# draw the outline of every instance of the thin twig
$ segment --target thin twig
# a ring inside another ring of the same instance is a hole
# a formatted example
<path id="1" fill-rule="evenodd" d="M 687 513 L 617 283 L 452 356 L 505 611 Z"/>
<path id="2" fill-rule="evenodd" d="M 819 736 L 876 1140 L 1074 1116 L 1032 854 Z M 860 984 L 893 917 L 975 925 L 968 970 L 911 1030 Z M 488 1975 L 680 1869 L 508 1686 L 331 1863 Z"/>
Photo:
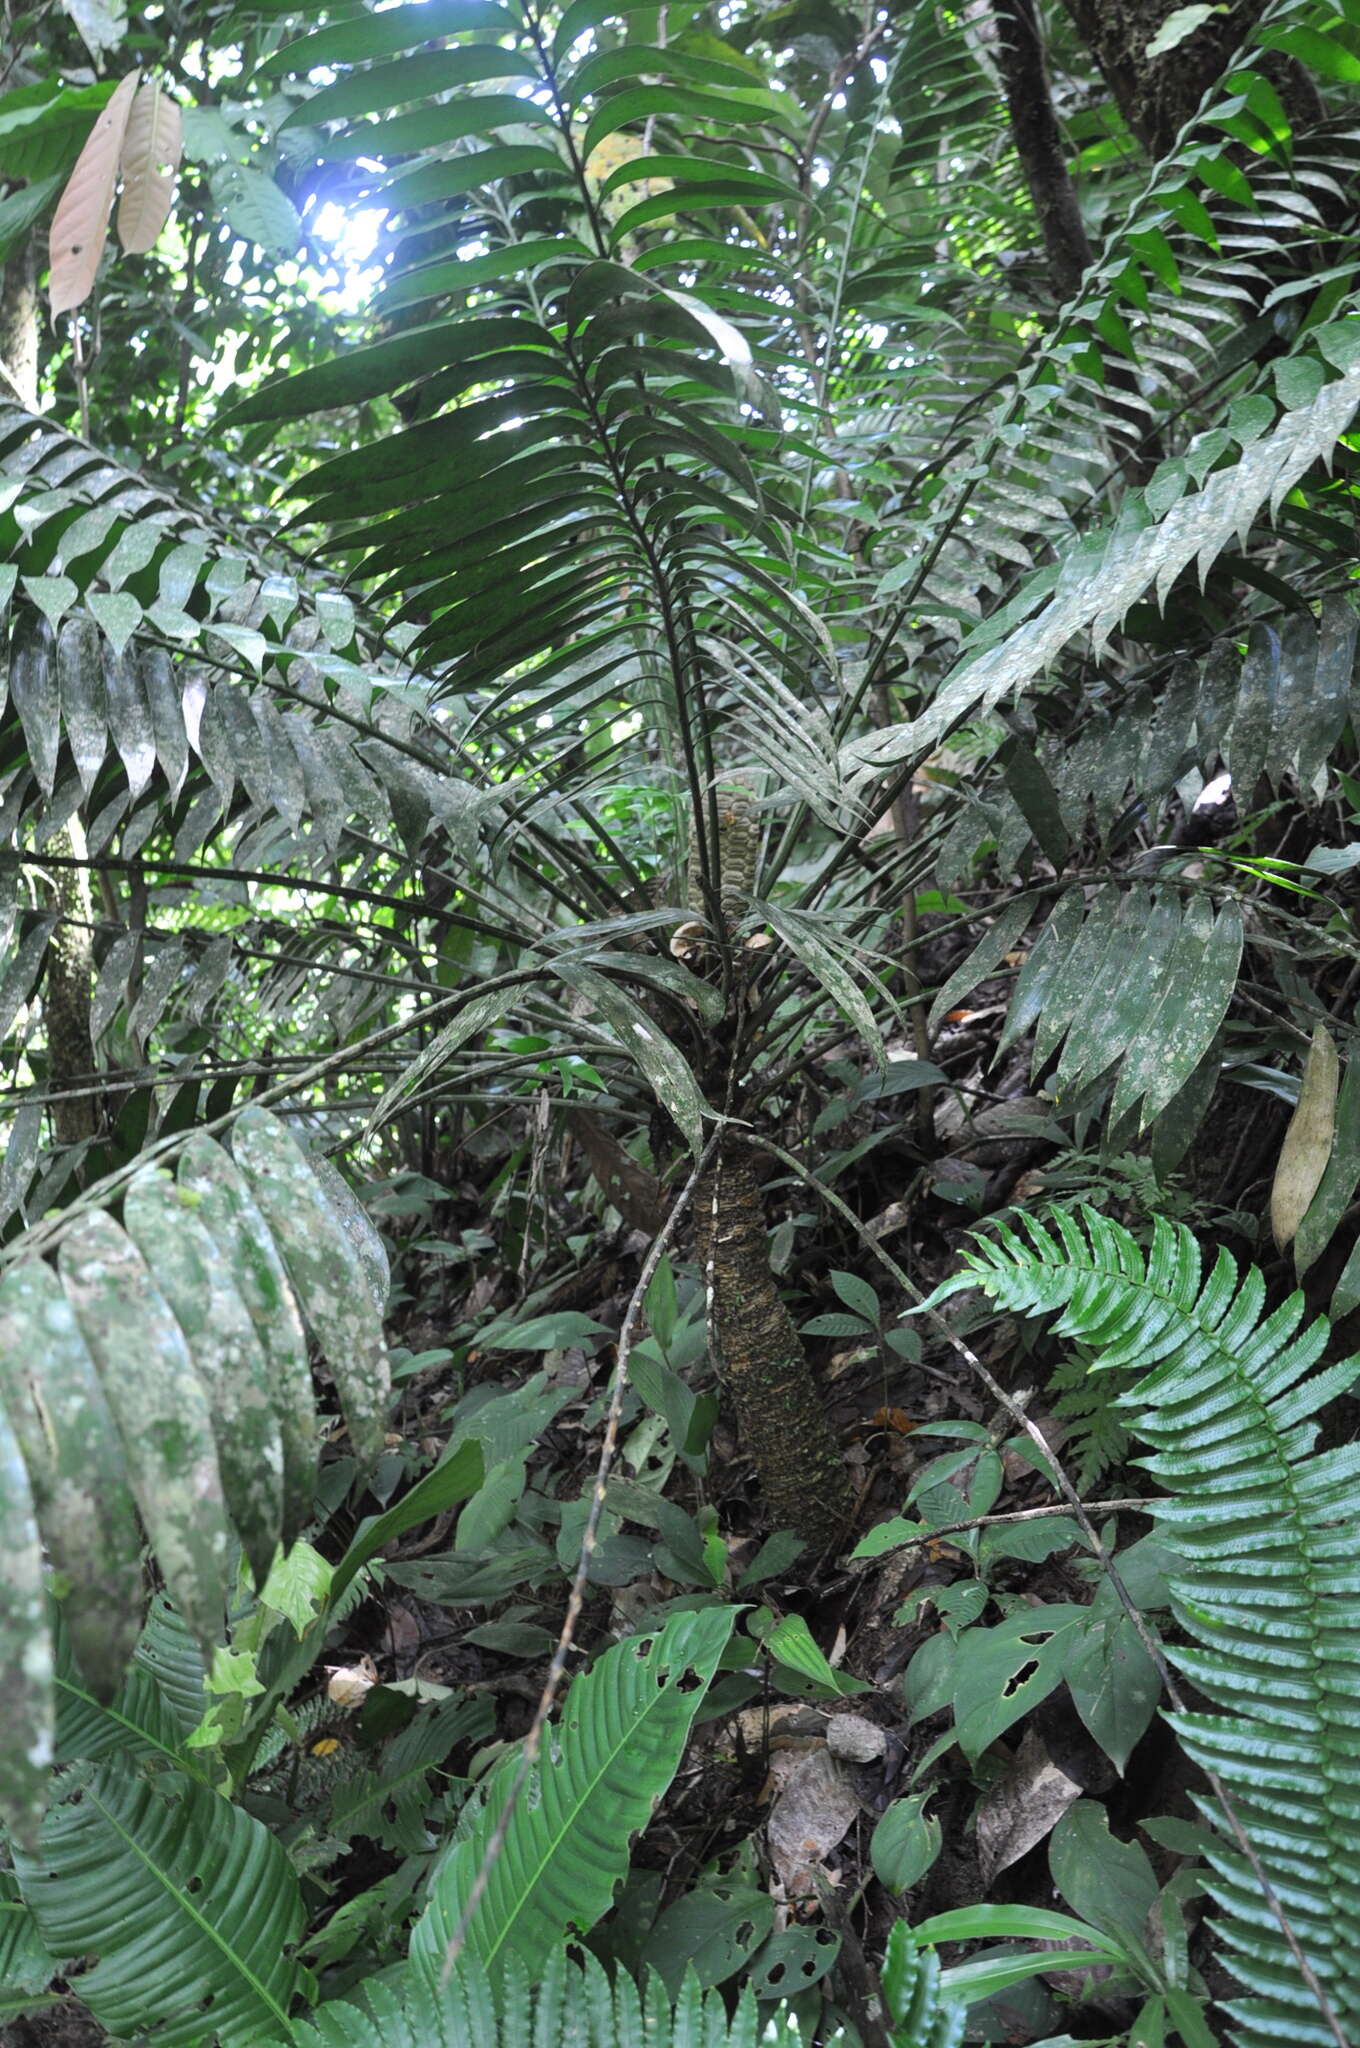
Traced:
<path id="1" fill-rule="evenodd" d="M 1065 1502 L 1060 1504 L 981 1516 L 936 1527 L 921 1526 L 921 1534 L 891 1545 L 893 1552 L 926 1547 L 930 1542 L 994 1526 L 1021 1523 L 1071 1515 L 1071 1508 Z M 1125 1511 L 1151 1512 L 1154 1503 L 1141 1498 L 1121 1498 L 1091 1502 L 1088 1509 L 1091 1514 Z"/>
<path id="2" fill-rule="evenodd" d="M 588 1515 L 563 1623 L 533 1720 L 524 1740 L 519 1764 L 474 1880 L 463 1912 L 445 1950 L 439 1985 L 446 1987 L 464 1946 L 470 1924 L 483 1897 L 492 1872 L 504 1848 L 510 1823 L 540 1753 L 544 1729 L 555 1704 L 582 1609 L 609 1477 L 616 1451 L 634 1333 L 649 1284 L 687 1209 L 700 1180 L 723 1138 L 723 1126 L 710 1138 L 647 1253 L 628 1304 L 620 1333 L 612 1391 Z"/>

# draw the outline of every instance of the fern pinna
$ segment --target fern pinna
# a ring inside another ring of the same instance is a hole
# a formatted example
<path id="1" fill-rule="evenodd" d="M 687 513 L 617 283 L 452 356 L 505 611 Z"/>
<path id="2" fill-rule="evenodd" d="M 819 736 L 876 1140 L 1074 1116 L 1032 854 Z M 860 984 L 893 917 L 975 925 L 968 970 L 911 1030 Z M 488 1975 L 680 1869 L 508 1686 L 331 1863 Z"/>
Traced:
<path id="1" fill-rule="evenodd" d="M 1347 2038 L 1360 2009 L 1360 1443 L 1315 1451 L 1317 1411 L 1352 1385 L 1360 1362 L 1351 1358 L 1308 1377 L 1330 1334 L 1324 1318 L 1299 1331 L 1304 1299 L 1297 1292 L 1262 1321 L 1266 1282 L 1254 1267 L 1243 1276 L 1223 1251 L 1202 1283 L 1199 1248 L 1188 1229 L 1159 1217 L 1146 1255 L 1125 1229 L 1083 1207 L 1080 1220 L 1055 1209 L 1041 1224 L 1026 1215 L 969 1248 L 965 1265 L 933 1298 L 975 1285 L 1006 1310 L 1029 1316 L 1060 1311 L 1057 1331 L 1093 1347 L 1093 1369 L 1141 1372 L 1118 1402 L 1155 1454 L 1141 1461 L 1173 1497 L 1149 1504 L 1185 1561 L 1184 1576 L 1173 1582 L 1174 1615 L 1192 1641 L 1168 1646 L 1168 1654 L 1218 1712 L 1178 1712 L 1170 1718 L 1189 1755 L 1228 1787 L 1239 1824 L 1331 2010 L 1325 2011 L 1215 1797 L 1199 1801 L 1218 1829 L 1207 1888 L 1220 1906 L 1218 1930 L 1245 1995 L 1225 2007 L 1238 2048 L 1295 2048 Z"/>

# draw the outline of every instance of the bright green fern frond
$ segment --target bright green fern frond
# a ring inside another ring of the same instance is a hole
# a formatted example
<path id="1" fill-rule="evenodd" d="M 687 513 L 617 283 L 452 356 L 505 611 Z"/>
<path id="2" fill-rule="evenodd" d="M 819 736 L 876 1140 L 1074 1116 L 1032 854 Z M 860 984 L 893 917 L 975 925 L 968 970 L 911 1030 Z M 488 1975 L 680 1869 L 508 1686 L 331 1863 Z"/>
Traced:
<path id="1" fill-rule="evenodd" d="M 320 2008 L 310 2024 L 296 2024 L 291 2037 L 297 2048 L 531 2048 L 531 2044 L 572 2042 L 575 2048 L 795 2048 L 803 2034 L 788 2002 L 758 2007 L 748 1988 L 730 2018 L 720 1990 L 702 1991 L 691 1974 L 672 2006 L 658 1977 L 651 1977 L 644 1992 L 622 1971 L 613 1980 L 587 1951 L 580 1967 L 559 1950 L 551 1954 L 534 1980 L 515 1959 L 490 1982 L 480 1966 L 465 1957 L 448 1987 L 440 1987 L 438 1966 L 413 1964 L 362 1987 L 362 2004 L 337 2003 Z M 917 1950 L 904 1923 L 894 1928 L 883 1977 L 892 2048 L 956 2048 L 962 2037 L 963 2010 L 940 2000 L 938 1964 L 932 1952 Z M 826 2036 L 830 2044 L 845 2040 L 843 2029 Z"/>
<path id="2" fill-rule="evenodd" d="M 1192 1641 L 1168 1652 L 1214 1710 L 1177 1713 L 1171 1722 L 1194 1761 L 1218 1774 L 1295 1935 L 1343 2026 L 1360 2015 L 1360 1444 L 1315 1451 L 1317 1412 L 1356 1380 L 1355 1358 L 1311 1374 L 1330 1333 L 1321 1317 L 1300 1332 L 1304 1298 L 1297 1293 L 1264 1319 L 1265 1281 L 1253 1267 L 1242 1276 L 1225 1252 L 1202 1282 L 1199 1250 L 1188 1229 L 1159 1218 L 1146 1256 L 1124 1228 L 1084 1208 L 1080 1220 L 1054 1210 L 1042 1225 L 1026 1215 L 969 1251 L 966 1270 L 940 1292 L 977 1284 L 999 1305 L 1023 1316 L 1058 1312 L 1058 1333 L 1079 1338 L 1096 1352 L 1094 1369 L 1136 1371 L 1143 1375 L 1117 1402 L 1154 1454 L 1142 1461 L 1172 1496 L 1154 1506 L 1187 1567 L 1173 1586 L 1174 1615 Z M 1211 1855 L 1219 1931 L 1246 1996 L 1227 2006 L 1237 2048 L 1334 2042 L 1255 1874 L 1227 1831 L 1217 1798 L 1200 1802 L 1222 1833 Z"/>

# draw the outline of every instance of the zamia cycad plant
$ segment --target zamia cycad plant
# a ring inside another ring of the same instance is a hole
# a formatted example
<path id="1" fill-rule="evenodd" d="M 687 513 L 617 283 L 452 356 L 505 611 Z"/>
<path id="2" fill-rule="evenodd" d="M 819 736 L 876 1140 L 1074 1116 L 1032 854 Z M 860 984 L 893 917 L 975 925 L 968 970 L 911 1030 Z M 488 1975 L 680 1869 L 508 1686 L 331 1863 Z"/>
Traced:
<path id="1" fill-rule="evenodd" d="M 1159 1217 L 1146 1255 L 1124 1228 L 1083 1207 L 1080 1224 L 1058 1209 L 1041 1224 L 1026 1216 L 975 1246 L 935 1299 L 974 1285 L 1011 1313 L 1060 1313 L 1056 1330 L 1093 1348 L 1093 1369 L 1141 1373 L 1117 1403 L 1154 1454 L 1142 1461 L 1170 1495 L 1153 1508 L 1186 1566 L 1173 1583 L 1174 1616 L 1189 1639 L 1167 1652 L 1215 1711 L 1179 1711 L 1171 1720 L 1190 1756 L 1222 1781 L 1263 1872 L 1344 2033 L 1360 2017 L 1360 1444 L 1315 1450 L 1317 1411 L 1353 1385 L 1360 1363 L 1352 1357 L 1310 1375 L 1330 1332 L 1322 1317 L 1300 1332 L 1304 1298 L 1297 1293 L 1264 1319 L 1265 1281 L 1254 1267 L 1242 1275 L 1223 1251 L 1206 1280 L 1191 1232 Z M 1208 1887 L 1219 1904 L 1218 1931 L 1246 1995 L 1227 2005 L 1237 2048 L 1273 2048 L 1338 2040 L 1215 1796 L 1199 1800 L 1216 1829 Z"/>

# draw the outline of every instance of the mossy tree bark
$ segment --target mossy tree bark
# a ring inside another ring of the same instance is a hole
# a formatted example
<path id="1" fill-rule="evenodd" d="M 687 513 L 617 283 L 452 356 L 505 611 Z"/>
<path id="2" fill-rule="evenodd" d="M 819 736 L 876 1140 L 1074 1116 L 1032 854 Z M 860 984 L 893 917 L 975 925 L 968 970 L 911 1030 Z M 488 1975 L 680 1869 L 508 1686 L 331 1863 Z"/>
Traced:
<path id="1" fill-rule="evenodd" d="M 772 1519 L 818 1547 L 832 1546 L 844 1537 L 852 1510 L 851 1485 L 799 1336 L 770 1269 L 762 1197 L 750 1154 L 734 1145 L 725 1149 L 697 1191 L 696 1210 L 700 1250 L 711 1279 L 710 1334 L 735 1412 L 742 1445 L 753 1460 Z"/>

